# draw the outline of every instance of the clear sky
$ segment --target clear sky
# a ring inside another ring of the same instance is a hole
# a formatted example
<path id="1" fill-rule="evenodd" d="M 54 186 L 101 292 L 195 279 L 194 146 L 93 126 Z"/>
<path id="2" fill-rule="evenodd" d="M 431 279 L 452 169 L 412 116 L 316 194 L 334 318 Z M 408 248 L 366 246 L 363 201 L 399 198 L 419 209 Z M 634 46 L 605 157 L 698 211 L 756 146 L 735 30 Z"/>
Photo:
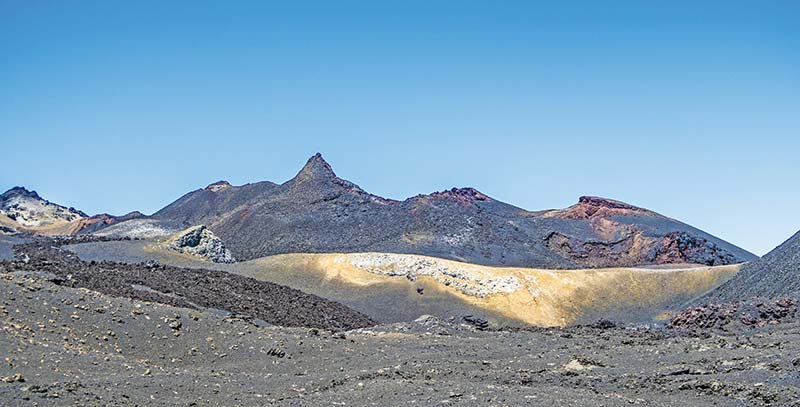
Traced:
<path id="1" fill-rule="evenodd" d="M 647 207 L 698 227 L 761 255 L 800 229 L 800 2 L 794 1 L 636 1 L 546 2 L 524 1 L 322 1 L 318 2 L 216 1 L 0 1 L 0 189 L 22 184 L 48 199 L 92 213 L 153 212 L 185 193 L 223 178 L 235 184 L 264 180 L 283 182 L 292 176 L 314 152 L 321 151 L 339 175 L 376 194 L 398 199 L 455 186 L 473 186 L 495 198 L 532 210 L 569 206 L 581 195 L 600 195 Z"/>

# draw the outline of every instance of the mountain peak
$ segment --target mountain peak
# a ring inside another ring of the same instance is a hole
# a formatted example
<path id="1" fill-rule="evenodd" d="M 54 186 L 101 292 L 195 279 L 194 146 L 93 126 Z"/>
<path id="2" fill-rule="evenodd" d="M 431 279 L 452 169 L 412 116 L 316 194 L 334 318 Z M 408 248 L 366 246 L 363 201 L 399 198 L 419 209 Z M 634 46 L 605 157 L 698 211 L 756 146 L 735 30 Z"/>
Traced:
<path id="1" fill-rule="evenodd" d="M 337 179 L 336 175 L 330 165 L 323 157 L 320 153 L 317 153 L 310 158 L 294 179 L 296 181 L 305 181 L 319 179 L 329 180 L 330 179 Z"/>
<path id="2" fill-rule="evenodd" d="M 2 198 L 8 198 L 16 196 L 23 196 L 32 198 L 42 200 L 36 191 L 32 191 L 28 190 L 24 187 L 20 186 L 15 186 L 2 194 Z"/>
<path id="3" fill-rule="evenodd" d="M 34 191 L 30 191 L 23 187 L 17 186 L 0 195 L 0 213 L 15 221 L 25 228 L 49 227 L 70 222 L 88 217 L 86 214 L 71 207 L 68 208 L 51 202 L 42 198 Z"/>
<path id="4" fill-rule="evenodd" d="M 305 171 L 310 172 L 316 175 L 330 175 L 335 176 L 331 166 L 323 157 L 321 153 L 317 153 L 309 158 L 307 162 L 301 171 L 301 172 Z"/>

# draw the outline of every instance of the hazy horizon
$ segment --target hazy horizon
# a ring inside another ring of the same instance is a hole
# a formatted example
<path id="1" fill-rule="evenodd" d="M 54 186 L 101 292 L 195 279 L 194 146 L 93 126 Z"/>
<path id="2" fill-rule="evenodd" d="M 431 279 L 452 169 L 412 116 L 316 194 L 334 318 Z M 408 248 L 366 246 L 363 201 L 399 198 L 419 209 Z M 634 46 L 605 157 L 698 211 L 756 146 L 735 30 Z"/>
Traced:
<path id="1" fill-rule="evenodd" d="M 372 193 L 395 199 L 456 187 L 472 186 L 495 198 L 529 210 L 567 207 L 583 195 L 603 196 L 654 210 L 762 255 L 800 230 L 797 151 L 800 146 L 800 56 L 795 49 L 800 40 L 800 4 L 793 2 L 674 2 L 656 5 L 633 2 L 585 2 L 539 5 L 530 2 L 486 3 L 364 2 L 238 3 L 190 2 L 0 2 L 0 92 L 0 143 L 4 151 L 0 190 L 22 185 L 57 203 L 94 213 L 154 212 L 186 193 L 221 179 L 237 184 L 266 180 L 280 183 L 292 177 L 312 154 L 321 152 L 337 174 Z"/>

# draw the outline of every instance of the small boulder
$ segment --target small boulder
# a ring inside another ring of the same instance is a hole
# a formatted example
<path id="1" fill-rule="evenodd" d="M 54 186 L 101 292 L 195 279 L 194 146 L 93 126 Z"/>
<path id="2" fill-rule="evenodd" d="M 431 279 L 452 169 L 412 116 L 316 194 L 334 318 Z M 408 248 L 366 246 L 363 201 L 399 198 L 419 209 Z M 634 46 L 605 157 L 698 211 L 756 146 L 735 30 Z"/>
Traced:
<path id="1" fill-rule="evenodd" d="M 219 263 L 233 263 L 235 260 L 230 252 L 225 246 L 222 240 L 213 233 L 204 225 L 198 225 L 179 232 L 171 237 L 164 246 L 168 249 L 200 257 L 212 262 Z"/>

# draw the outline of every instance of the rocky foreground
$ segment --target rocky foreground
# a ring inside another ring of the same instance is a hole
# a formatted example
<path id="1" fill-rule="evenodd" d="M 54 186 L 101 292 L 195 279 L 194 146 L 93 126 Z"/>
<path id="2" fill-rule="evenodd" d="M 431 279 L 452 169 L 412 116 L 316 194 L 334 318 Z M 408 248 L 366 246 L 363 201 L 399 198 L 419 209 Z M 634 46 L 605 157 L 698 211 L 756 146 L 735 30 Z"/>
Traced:
<path id="1" fill-rule="evenodd" d="M 661 406 L 680 405 L 800 405 L 800 324 L 794 319 L 728 332 L 721 331 L 624 329 L 607 322 L 590 327 L 481 332 L 480 327 L 432 318 L 340 332 L 311 328 L 260 327 L 252 321 L 216 313 L 109 296 L 81 288 L 63 287 L 43 279 L 0 274 L 0 320 L 0 353 L 5 357 L 0 367 L 0 399 L 5 406 L 56 405 L 108 406 L 123 405 L 376 405 L 581 405 L 604 406 L 631 405 Z"/>
<path id="2" fill-rule="evenodd" d="M 198 310 L 205 310 L 255 321 L 263 325 L 297 326 L 339 330 L 344 330 L 375 325 L 370 318 L 339 303 L 280 285 L 215 270 L 187 269 L 150 263 L 84 262 L 72 253 L 61 249 L 59 245 L 66 242 L 42 238 L 13 246 L 18 260 L 11 262 L 0 262 L 0 272 L 37 277 L 65 287 L 84 288 L 114 296 L 159 303 Z"/>
<path id="3" fill-rule="evenodd" d="M 426 316 L 411 322 L 380 325 L 340 304 L 283 287 L 217 271 L 200 271 L 157 265 L 81 261 L 44 239 L 15 247 L 18 261 L 1 263 L 0 278 L 0 399 L 2 406 L 61 405 L 101 406 L 158 405 L 210 406 L 259 405 L 471 405 L 508 406 L 529 405 L 654 406 L 719 405 L 800 405 L 800 324 L 795 300 L 781 300 L 746 306 L 716 305 L 688 309 L 664 328 L 621 327 L 609 322 L 559 329 L 492 328 L 480 319 L 444 320 Z"/>

